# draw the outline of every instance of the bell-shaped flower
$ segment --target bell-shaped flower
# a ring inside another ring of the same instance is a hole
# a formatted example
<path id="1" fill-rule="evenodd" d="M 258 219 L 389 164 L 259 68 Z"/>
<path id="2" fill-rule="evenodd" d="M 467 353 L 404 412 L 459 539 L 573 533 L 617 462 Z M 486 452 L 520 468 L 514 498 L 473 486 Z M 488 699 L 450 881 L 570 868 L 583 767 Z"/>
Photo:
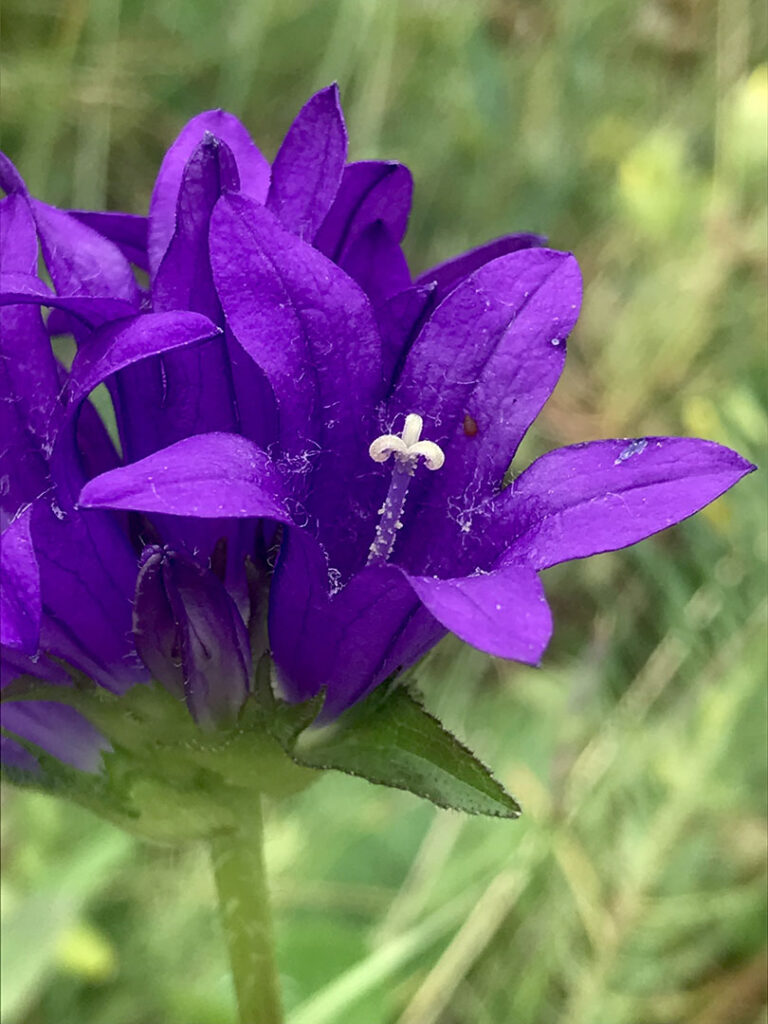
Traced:
<path id="1" fill-rule="evenodd" d="M 54 685 L 71 685 L 62 663 L 117 694 L 153 676 L 185 700 L 201 725 L 232 723 L 248 691 L 251 664 L 268 645 L 282 696 L 300 702 L 325 690 L 325 717 L 333 717 L 420 658 L 448 630 L 492 654 L 536 664 L 548 643 L 552 621 L 537 572 L 556 563 L 631 544 L 698 511 L 754 467 L 714 442 L 672 438 L 599 441 L 546 454 L 504 488 L 505 475 L 523 437 L 557 383 L 581 299 L 580 276 L 573 256 L 544 248 L 539 235 L 508 235 L 413 278 L 401 248 L 411 204 L 411 174 L 397 162 L 346 163 L 346 132 L 335 85 L 308 100 L 270 166 L 237 119 L 223 111 L 204 112 L 186 126 L 162 162 L 147 216 L 58 210 L 32 197 L 8 159 L 0 159 L 2 272 L 0 279 L 3 574 L 2 628 L 4 682 L 32 674 Z M 29 755 L 13 738 L 30 741 L 83 768 L 96 765 L 105 740 L 68 706 L 10 701 L 5 703 L 3 757 L 20 766 Z M 117 423 L 117 446 L 88 398 L 105 383 Z M 78 351 L 69 371 L 55 358 L 51 338 L 62 331 L 74 335 Z M 248 565 L 261 580 L 258 612 L 249 596 Z M 148 288 L 138 284 L 131 263 L 148 273 Z M 37 275 L 41 254 L 52 286 Z"/>
<path id="2" fill-rule="evenodd" d="M 383 371 L 382 339 L 367 296 L 347 274 L 296 235 L 288 232 L 269 209 L 238 193 L 221 197 L 212 216 L 209 242 L 215 285 L 229 329 L 264 374 L 274 393 L 278 416 L 276 459 L 289 488 L 293 520 L 283 531 L 270 591 L 269 641 L 281 685 L 291 700 L 303 700 L 326 689 L 325 715 L 333 716 L 415 661 L 448 630 L 492 654 L 538 664 L 551 634 L 551 619 L 537 571 L 554 563 L 631 544 L 699 510 L 752 468 L 742 457 L 711 442 L 666 438 L 602 441 L 549 453 L 504 489 L 503 478 L 517 447 L 558 380 L 580 304 L 580 276 L 573 256 L 539 248 L 511 252 L 486 263 L 450 290 L 423 325 L 391 382 Z M 80 496 L 84 505 L 148 510 L 154 501 L 146 461 L 92 479 Z M 191 453 L 210 482 L 211 478 L 190 442 L 189 453 L 162 455 L 176 473 L 194 475 Z M 191 502 L 173 502 L 176 515 L 195 514 Z M 220 486 L 235 481 L 229 468 L 221 474 Z"/>

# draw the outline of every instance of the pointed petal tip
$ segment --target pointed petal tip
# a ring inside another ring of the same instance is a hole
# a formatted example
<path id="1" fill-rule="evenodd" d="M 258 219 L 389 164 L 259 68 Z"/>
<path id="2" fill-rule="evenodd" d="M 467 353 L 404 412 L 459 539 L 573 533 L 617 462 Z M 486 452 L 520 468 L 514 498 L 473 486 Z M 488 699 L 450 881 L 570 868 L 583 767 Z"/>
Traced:
<path id="1" fill-rule="evenodd" d="M 314 94 L 300 109 L 289 129 L 274 159 L 266 205 L 275 212 L 285 227 L 306 241 L 312 240 L 325 219 L 339 190 L 346 161 L 348 138 L 337 85 L 333 84 Z"/>
<path id="2" fill-rule="evenodd" d="M 543 245 L 533 245 L 507 254 L 499 259 L 511 258 L 515 257 L 519 260 L 545 260 L 552 264 L 559 265 L 561 270 L 576 275 L 581 282 L 581 270 L 576 256 L 571 250 L 562 250 Z"/>
<path id="3" fill-rule="evenodd" d="M 631 546 L 692 516 L 723 495 L 758 467 L 735 451 L 716 442 L 693 438 L 651 436 L 593 441 L 553 450 L 533 462 L 499 498 L 500 522 L 513 531 L 510 552 L 541 570 L 563 562 Z"/>
<path id="4" fill-rule="evenodd" d="M 544 247 L 534 247 L 523 251 L 532 252 L 543 252 L 548 254 L 560 264 L 559 272 L 566 280 L 569 285 L 574 288 L 576 302 L 580 305 L 583 292 L 583 275 L 577 258 L 573 252 L 557 250 Z"/>
<path id="5" fill-rule="evenodd" d="M 740 461 L 741 465 L 741 476 L 744 476 L 756 471 L 760 468 L 757 464 L 753 463 L 749 460 L 738 453 L 734 451 L 734 453 Z"/>
<path id="6" fill-rule="evenodd" d="M 328 85 L 320 89 L 311 96 L 302 107 L 302 111 L 322 105 L 326 105 L 337 110 L 343 119 L 340 94 L 340 88 L 338 82 L 335 80 Z"/>
<path id="7" fill-rule="evenodd" d="M 731 460 L 732 464 L 731 468 L 734 476 L 733 482 L 729 484 L 728 489 L 750 474 L 759 470 L 759 466 L 732 449 L 718 445 L 722 450 L 723 457 L 733 456 Z"/>
<path id="8" fill-rule="evenodd" d="M 503 270 L 518 275 L 523 268 L 539 268 L 548 275 L 555 274 L 566 277 L 566 281 L 581 292 L 582 288 L 582 275 L 578 261 L 574 253 L 539 245 L 527 245 L 521 248 L 516 248 L 493 257 L 474 269 L 468 277 L 482 278 Z M 508 236 L 513 239 L 521 236 Z"/>
<path id="9" fill-rule="evenodd" d="M 348 135 L 341 98 L 340 87 L 338 82 L 334 80 L 326 87 L 314 95 L 308 102 L 307 106 L 317 100 L 329 106 L 338 118 L 340 128 L 343 139 L 347 141 Z"/>
<path id="10" fill-rule="evenodd" d="M 570 271 L 575 271 L 581 279 L 581 272 L 576 255 L 571 250 L 560 250 L 544 246 L 539 247 L 533 247 L 521 252 L 531 253 L 536 252 L 545 254 L 548 258 L 554 262 L 559 262 Z"/>
<path id="11" fill-rule="evenodd" d="M 442 625 L 472 646 L 493 656 L 534 666 L 539 665 L 552 636 L 553 620 L 540 579 L 533 569 L 521 563 L 510 562 L 499 566 L 491 572 L 447 579 L 413 576 L 400 570 L 421 602 Z"/>
<path id="12" fill-rule="evenodd" d="M 222 118 L 233 121 L 239 121 L 239 119 L 230 111 L 222 107 L 218 107 L 205 110 L 195 115 L 186 122 L 187 126 L 199 123 L 204 124 L 208 119 L 215 118 Z"/>
<path id="13" fill-rule="evenodd" d="M 24 180 L 14 164 L 4 152 L 0 151 L 0 187 L 9 195 L 14 193 L 27 194 L 27 189 Z"/>
<path id="14" fill-rule="evenodd" d="M 188 120 L 163 159 L 150 201 L 147 248 L 149 265 L 152 277 L 156 274 L 176 228 L 177 201 L 184 169 L 205 131 L 210 130 L 229 147 L 234 155 L 240 180 L 241 190 L 261 202 L 266 198 L 270 176 L 269 164 L 253 142 L 249 132 L 236 116 L 223 108 L 217 107 L 203 112 Z"/>

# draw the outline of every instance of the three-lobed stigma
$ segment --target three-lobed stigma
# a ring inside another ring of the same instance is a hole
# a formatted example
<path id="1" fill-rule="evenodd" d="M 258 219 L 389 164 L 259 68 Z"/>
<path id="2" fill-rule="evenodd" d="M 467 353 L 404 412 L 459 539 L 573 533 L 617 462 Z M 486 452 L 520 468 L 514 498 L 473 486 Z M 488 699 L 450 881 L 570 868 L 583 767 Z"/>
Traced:
<path id="1" fill-rule="evenodd" d="M 392 454 L 398 462 L 412 462 L 414 469 L 419 457 L 422 457 L 428 469 L 433 471 L 441 468 L 446 460 L 441 447 L 432 441 L 420 440 L 423 420 L 419 414 L 407 414 L 401 435 L 385 434 L 375 439 L 369 447 L 369 455 L 375 461 L 384 463 Z"/>

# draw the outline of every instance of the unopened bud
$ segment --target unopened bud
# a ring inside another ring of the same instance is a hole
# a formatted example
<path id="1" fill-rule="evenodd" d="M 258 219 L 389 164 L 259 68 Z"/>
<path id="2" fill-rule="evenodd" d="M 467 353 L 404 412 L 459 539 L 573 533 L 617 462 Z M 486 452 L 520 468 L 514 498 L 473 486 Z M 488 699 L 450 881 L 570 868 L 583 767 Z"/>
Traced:
<path id="1" fill-rule="evenodd" d="M 194 718 L 203 726 L 226 726 L 235 720 L 248 692 L 251 672 L 251 656 L 247 631 L 236 605 L 223 584 L 211 570 L 200 566 L 183 554 L 154 546 L 145 549 L 141 560 L 134 605 L 133 626 L 136 648 L 154 678 L 186 702 Z"/>

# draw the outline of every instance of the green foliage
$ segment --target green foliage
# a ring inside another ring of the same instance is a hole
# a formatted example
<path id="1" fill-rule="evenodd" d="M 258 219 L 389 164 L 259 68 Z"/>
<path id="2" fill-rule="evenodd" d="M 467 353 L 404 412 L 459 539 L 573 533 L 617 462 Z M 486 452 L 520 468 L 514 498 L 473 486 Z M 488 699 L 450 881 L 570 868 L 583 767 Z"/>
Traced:
<path id="1" fill-rule="evenodd" d="M 322 734 L 305 733 L 300 742 L 289 751 L 298 764 L 317 769 L 335 769 L 379 784 L 401 789 L 430 800 L 440 807 L 503 818 L 517 818 L 521 812 L 519 805 L 493 777 L 490 771 L 429 712 L 413 692 L 402 686 L 390 692 L 376 692 Z"/>
<path id="2" fill-rule="evenodd" d="M 283 798 L 308 786 L 321 770 L 337 770 L 429 799 L 440 807 L 496 817 L 517 818 L 521 809 L 483 764 L 427 711 L 416 694 L 402 686 L 377 691 L 328 728 L 309 730 L 323 707 L 324 693 L 298 706 L 276 700 L 262 670 L 265 658 L 257 671 L 257 686 L 233 727 L 206 733 L 198 729 L 184 703 L 158 685 L 138 687 L 119 697 L 76 676 L 73 688 L 50 685 L 30 676 L 19 677 L 2 690 L 2 700 L 58 701 L 76 709 L 110 741 L 100 774 L 84 773 L 58 761 L 34 744 L 16 737 L 38 760 L 39 771 L 6 770 L 7 781 L 73 800 L 138 836 L 156 841 L 177 843 L 213 837 L 222 830 L 238 830 L 256 796 Z"/>
<path id="3" fill-rule="evenodd" d="M 4 772 L 16 784 L 70 799 L 142 838 L 175 844 L 214 836 L 221 831 L 236 831 L 247 821 L 254 797 L 263 794 L 277 799 L 298 791 L 313 782 L 316 775 L 290 757 L 296 736 L 314 719 L 323 700 L 293 707 L 272 699 L 269 713 L 263 709 L 256 693 L 245 705 L 235 727 L 206 733 L 198 728 L 184 703 L 157 684 L 136 687 L 120 697 L 84 680 L 70 688 L 42 683 L 33 677 L 19 677 L 1 691 L 3 700 L 58 701 L 79 710 L 107 739 L 111 748 L 104 753 L 101 773 L 84 773 L 56 760 L 34 744 L 16 737 L 39 761 L 40 772 L 13 771 Z"/>
<path id="4" fill-rule="evenodd" d="M 755 1 L 589 0 L 581 5 L 557 0 L 236 0 L 227 7 L 177 0 L 7 1 L 4 7 L 3 144 L 38 193 L 54 203 L 144 211 L 161 153 L 186 118 L 204 107 L 226 105 L 245 119 L 269 156 L 309 91 L 338 77 L 350 123 L 354 158 L 384 156 L 407 161 L 417 180 L 408 251 L 416 269 L 507 230 L 539 230 L 579 255 L 587 296 L 563 381 L 519 458 L 519 467 L 544 447 L 600 436 L 688 433 L 717 438 L 765 466 L 766 68 L 766 9 Z M 515 824 L 439 812 L 412 797 L 335 773 L 271 809 L 267 855 L 275 895 L 280 965 L 295 1024 L 765 1024 L 765 487 L 761 471 L 700 517 L 631 551 L 556 568 L 547 574 L 557 631 L 541 671 L 495 663 L 449 642 L 419 677 L 428 705 L 518 794 L 527 813 Z M 110 859 L 116 831 L 68 805 L 34 793 L 5 792 L 2 826 L 4 958 L 20 950 L 8 969 L 22 994 L 3 995 L 2 1024 L 220 1024 L 234 1015 L 205 850 L 170 851 L 134 842 Z M 65 920 L 55 908 L 71 889 L 77 895 Z"/>

